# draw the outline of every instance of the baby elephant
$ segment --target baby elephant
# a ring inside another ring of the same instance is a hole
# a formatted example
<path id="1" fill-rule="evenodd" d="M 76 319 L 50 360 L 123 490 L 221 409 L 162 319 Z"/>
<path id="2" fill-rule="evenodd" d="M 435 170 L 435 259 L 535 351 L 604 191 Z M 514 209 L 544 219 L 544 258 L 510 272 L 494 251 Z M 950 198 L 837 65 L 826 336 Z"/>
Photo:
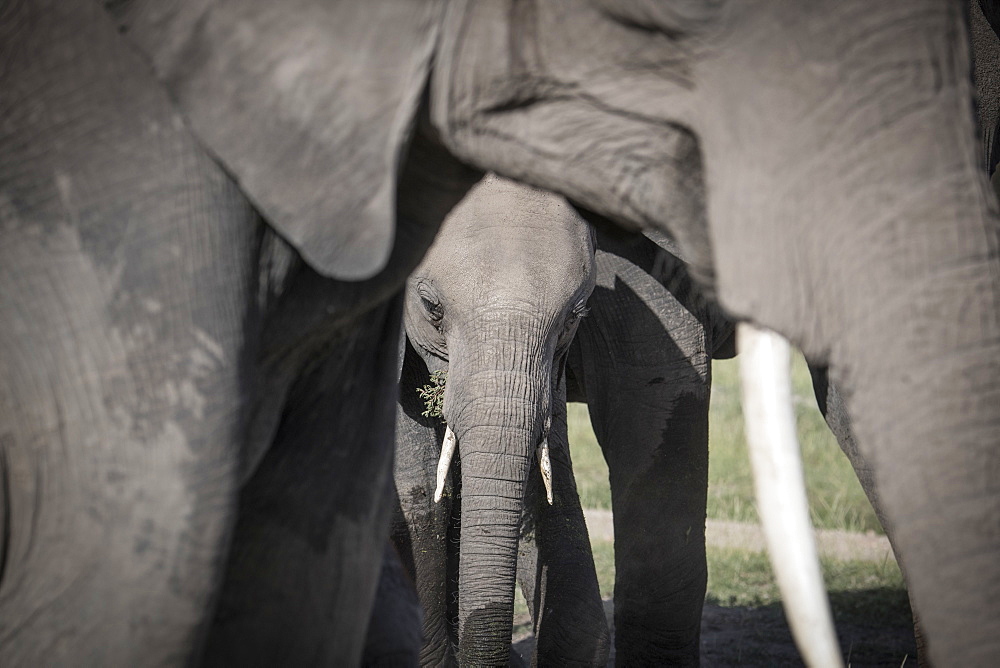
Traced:
<path id="1" fill-rule="evenodd" d="M 567 352 L 594 286 L 594 238 L 591 228 L 562 198 L 491 175 L 485 177 L 447 218 L 432 248 L 407 283 L 397 438 L 396 486 L 400 504 L 393 535 L 404 561 L 412 574 L 425 610 L 423 664 L 442 665 L 457 661 L 463 665 L 503 665 L 509 660 L 515 580 L 520 578 L 534 621 L 540 665 L 605 665 L 609 649 L 609 634 L 600 599 L 588 537 L 573 478 L 566 437 L 564 372 Z"/>

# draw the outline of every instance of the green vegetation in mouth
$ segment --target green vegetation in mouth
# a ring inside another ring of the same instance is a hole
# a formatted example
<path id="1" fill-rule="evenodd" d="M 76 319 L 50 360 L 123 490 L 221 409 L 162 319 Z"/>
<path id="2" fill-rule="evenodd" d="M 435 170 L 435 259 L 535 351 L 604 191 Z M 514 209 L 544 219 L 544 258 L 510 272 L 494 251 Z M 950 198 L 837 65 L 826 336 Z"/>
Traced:
<path id="1" fill-rule="evenodd" d="M 417 394 L 425 402 L 425 409 L 421 414 L 426 417 L 439 418 L 443 420 L 442 411 L 444 394 L 447 376 L 447 370 L 438 370 L 430 373 L 430 382 L 416 390 Z"/>

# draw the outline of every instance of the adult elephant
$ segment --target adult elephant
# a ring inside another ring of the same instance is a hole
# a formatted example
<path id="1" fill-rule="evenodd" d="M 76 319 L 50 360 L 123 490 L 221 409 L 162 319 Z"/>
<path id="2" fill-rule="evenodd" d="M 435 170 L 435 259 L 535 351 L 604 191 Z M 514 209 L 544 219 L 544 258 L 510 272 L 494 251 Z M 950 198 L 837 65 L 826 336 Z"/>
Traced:
<path id="1" fill-rule="evenodd" d="M 236 469 L 251 414 L 263 415 L 252 435 L 262 444 L 276 418 L 281 391 L 264 391 L 262 322 L 286 344 L 305 331 L 269 317 L 263 271 L 258 240 L 269 225 L 303 257 L 300 288 L 318 305 L 311 279 L 332 289 L 331 304 L 306 310 L 366 353 L 330 362 L 340 452 L 358 446 L 369 464 L 389 445 L 388 433 L 359 435 L 361 424 L 390 425 L 398 305 L 387 302 L 428 243 L 407 242 L 408 230 L 428 236 L 470 181 L 450 157 L 555 191 L 618 225 L 667 231 L 676 239 L 697 275 L 730 313 L 789 337 L 839 385 L 896 534 L 934 659 L 965 665 L 990 664 L 1000 652 L 1000 529 L 1000 418 L 1000 279 L 996 199 L 978 170 L 965 6 L 958 0 L 686 2 L 387 0 L 365 3 L 134 0 L 105 5 L 37 0 L 4 7 L 2 84 L 7 102 L 3 126 L 3 417 L 6 520 L 2 601 L 4 663 L 65 655 L 125 664 L 136 647 L 146 662 L 180 661 L 200 645 L 226 551 L 271 557 L 267 544 L 302 548 L 284 567 L 329 548 L 359 559 L 354 573 L 335 557 L 318 569 L 338 595 L 308 600 L 370 605 L 383 524 L 374 486 L 351 498 L 350 520 L 329 533 L 281 543 L 246 521 L 229 537 L 234 516 L 252 508 L 286 531 L 307 518 L 282 506 L 303 486 L 263 481 L 236 506 Z M 243 637 L 264 644 L 323 626 L 305 625 L 280 634 L 249 623 Z M 319 614 L 330 637 L 357 638 L 350 619 Z M 255 477 L 303 466 L 293 458 L 284 466 L 256 466 Z M 305 579 L 287 578 L 288 600 L 301 600 Z M 346 491 L 359 475 L 342 484 L 332 475 L 326 487 Z M 273 363 L 296 357 L 275 343 Z M 444 164 L 423 163 L 420 142 Z M 248 619 L 283 607 L 248 610 Z"/>
<path id="2" fill-rule="evenodd" d="M 535 618 L 537 664 L 605 666 L 610 642 L 586 528 L 571 469 L 566 432 L 565 367 L 568 351 L 595 283 L 594 245 L 591 227 L 560 197 L 488 174 L 449 215 L 428 254 L 406 283 L 404 315 L 405 333 L 401 362 L 395 479 L 400 506 L 393 538 L 408 564 L 425 610 L 423 665 L 452 665 L 456 658 L 479 665 L 505 665 L 510 656 L 515 583 L 520 557 L 529 553 L 524 541 L 531 541 L 531 564 L 520 563 L 520 574 Z M 430 412 L 417 391 L 430 384 L 430 374 L 447 374 L 442 393 Z"/>
<path id="3" fill-rule="evenodd" d="M 400 170 L 396 213 L 382 224 L 396 235 L 384 242 L 391 257 L 360 280 L 355 265 L 367 255 L 349 252 L 319 273 L 265 221 L 244 190 L 190 130 L 149 65 L 97 2 L 7 3 L 0 12 L 0 69 L 5 98 L 0 144 L 0 431 L 0 664 L 160 665 L 193 662 L 202 653 L 212 665 L 358 663 L 362 652 L 391 510 L 391 463 L 401 285 L 430 243 L 442 214 L 480 177 L 423 140 L 411 142 L 407 155 L 424 171 Z M 329 222 L 330 237 L 357 235 L 356 247 L 378 253 L 377 229 L 355 215 Z M 289 203 L 308 207 L 323 191 L 274 182 Z M 159 11 L 160 6 L 117 4 L 118 11 Z"/>

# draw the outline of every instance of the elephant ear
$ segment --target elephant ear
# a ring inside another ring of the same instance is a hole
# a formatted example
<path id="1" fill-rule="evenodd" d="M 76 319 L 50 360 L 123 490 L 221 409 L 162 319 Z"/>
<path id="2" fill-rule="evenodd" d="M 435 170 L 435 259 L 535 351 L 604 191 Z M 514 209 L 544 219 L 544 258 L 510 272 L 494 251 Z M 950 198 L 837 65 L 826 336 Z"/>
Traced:
<path id="1" fill-rule="evenodd" d="M 442 12 L 442 0 L 134 0 L 106 2 L 119 27 L 148 56 L 199 140 L 227 170 L 266 219 L 322 275 L 348 280 L 368 279 L 385 267 L 394 242 L 396 184 L 401 158 L 426 81 Z"/>

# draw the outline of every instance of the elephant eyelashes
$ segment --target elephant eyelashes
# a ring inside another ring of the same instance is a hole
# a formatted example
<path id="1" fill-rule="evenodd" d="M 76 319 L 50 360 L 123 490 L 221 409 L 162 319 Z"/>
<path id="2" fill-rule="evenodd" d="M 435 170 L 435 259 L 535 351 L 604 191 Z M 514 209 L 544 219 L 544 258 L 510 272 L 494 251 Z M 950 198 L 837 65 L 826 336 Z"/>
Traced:
<path id="1" fill-rule="evenodd" d="M 566 325 L 566 330 L 568 331 L 579 322 L 579 320 L 587 316 L 590 310 L 586 303 L 582 303 L 575 306 L 567 318 Z"/>
<path id="2" fill-rule="evenodd" d="M 568 315 L 565 324 L 563 331 L 560 337 L 560 345 L 568 345 L 575 328 L 580 320 L 588 315 L 589 309 L 585 303 L 581 303 L 576 305 Z"/>

